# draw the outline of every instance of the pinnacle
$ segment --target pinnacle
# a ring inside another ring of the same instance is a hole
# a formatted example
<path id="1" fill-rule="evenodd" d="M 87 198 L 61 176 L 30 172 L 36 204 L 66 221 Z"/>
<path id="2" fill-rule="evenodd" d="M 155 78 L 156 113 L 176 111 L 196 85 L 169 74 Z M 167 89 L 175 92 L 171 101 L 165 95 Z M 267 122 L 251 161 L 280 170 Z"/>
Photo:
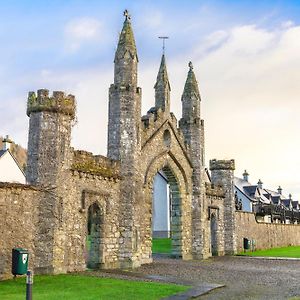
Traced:
<path id="1" fill-rule="evenodd" d="M 126 52 L 128 51 L 132 57 L 137 56 L 137 53 L 135 41 L 133 31 L 131 26 L 130 17 L 127 10 L 124 13 L 125 19 L 124 21 L 122 30 L 119 36 L 119 38 L 115 59 L 119 58 L 123 58 Z"/>
<path id="2" fill-rule="evenodd" d="M 193 94 L 198 98 L 200 99 L 200 95 L 198 85 L 195 74 L 193 70 L 193 67 L 192 62 L 189 62 L 188 67 L 189 65 L 189 69 L 185 85 L 183 93 L 183 95 L 191 96 L 191 94 Z"/>
<path id="3" fill-rule="evenodd" d="M 167 68 L 166 65 L 165 56 L 163 53 L 161 60 L 161 62 L 159 70 L 157 77 L 156 83 L 154 87 L 155 89 L 159 84 L 167 85 L 169 90 L 170 90 L 170 86 L 168 78 Z"/>

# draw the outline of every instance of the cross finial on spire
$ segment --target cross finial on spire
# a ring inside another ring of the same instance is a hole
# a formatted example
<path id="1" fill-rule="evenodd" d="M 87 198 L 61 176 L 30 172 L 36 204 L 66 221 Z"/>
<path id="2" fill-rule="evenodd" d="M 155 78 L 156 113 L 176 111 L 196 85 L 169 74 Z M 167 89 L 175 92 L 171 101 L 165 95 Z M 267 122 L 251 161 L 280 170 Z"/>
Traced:
<path id="1" fill-rule="evenodd" d="M 165 54 L 165 40 L 170 38 L 167 36 L 159 36 L 158 38 L 163 40 L 163 45 L 162 50 L 163 48 L 163 54 Z"/>
<path id="2" fill-rule="evenodd" d="M 128 11 L 126 8 L 123 14 L 125 16 L 125 20 L 130 20 L 131 16 L 130 16 Z"/>
<path id="3" fill-rule="evenodd" d="M 193 71 L 193 65 L 191 61 L 190 61 L 188 65 L 191 71 L 192 69 Z"/>

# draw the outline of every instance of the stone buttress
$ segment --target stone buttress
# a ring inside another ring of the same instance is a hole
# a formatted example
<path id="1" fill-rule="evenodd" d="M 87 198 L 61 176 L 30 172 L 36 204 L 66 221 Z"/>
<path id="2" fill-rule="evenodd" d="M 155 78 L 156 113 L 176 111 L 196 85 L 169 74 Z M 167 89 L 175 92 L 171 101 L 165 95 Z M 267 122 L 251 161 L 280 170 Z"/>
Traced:
<path id="1" fill-rule="evenodd" d="M 120 35 L 114 61 L 114 83 L 110 86 L 109 93 L 109 111 L 108 134 L 108 158 L 120 161 L 120 175 L 122 179 L 120 187 L 120 267 L 131 267 L 138 266 L 140 263 L 138 256 L 139 238 L 139 227 L 137 223 L 137 217 L 138 211 L 136 211 L 137 204 L 140 198 L 141 188 L 141 179 L 139 175 L 140 147 L 141 147 L 140 136 L 141 102 L 141 88 L 137 87 L 137 73 L 138 57 L 133 33 L 130 22 L 130 18 L 127 14 Z"/>
<path id="2" fill-rule="evenodd" d="M 182 117 L 179 122 L 179 126 L 183 133 L 185 139 L 185 143 L 189 146 L 191 159 L 193 166 L 193 173 L 192 177 L 193 183 L 192 212 L 193 250 L 193 256 L 196 260 L 207 256 L 208 254 L 204 252 L 203 230 L 203 223 L 201 219 L 204 217 L 205 207 L 204 201 L 205 197 L 204 191 L 205 191 L 203 176 L 204 168 L 204 122 L 200 116 L 200 103 L 201 99 L 196 78 L 193 69 L 191 61 L 189 64 L 189 69 L 184 89 L 181 100 L 182 102 Z"/>
<path id="3" fill-rule="evenodd" d="M 75 101 L 74 96 L 70 95 L 66 96 L 63 92 L 55 92 L 50 96 L 48 90 L 38 90 L 37 94 L 30 91 L 27 106 L 27 114 L 29 118 L 28 157 L 26 175 L 27 182 L 44 190 L 46 195 L 40 202 L 38 210 L 39 212 L 39 219 L 37 233 L 35 240 L 35 250 L 36 262 L 35 271 L 39 273 L 57 273 L 66 271 L 65 253 L 66 249 L 66 237 L 64 203 L 67 192 L 69 188 L 68 183 L 68 177 L 71 158 L 71 152 L 70 143 L 72 122 L 75 116 Z"/>

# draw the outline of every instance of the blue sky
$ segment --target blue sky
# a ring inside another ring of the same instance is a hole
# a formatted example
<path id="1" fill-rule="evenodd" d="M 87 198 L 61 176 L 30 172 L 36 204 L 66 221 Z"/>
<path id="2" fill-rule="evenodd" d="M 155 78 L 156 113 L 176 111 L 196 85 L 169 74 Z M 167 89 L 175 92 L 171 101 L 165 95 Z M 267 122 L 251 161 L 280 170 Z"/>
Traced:
<path id="1" fill-rule="evenodd" d="M 126 8 L 130 11 L 139 55 L 139 84 L 143 90 L 143 114 L 154 104 L 153 87 L 158 69 L 161 53 L 161 42 L 157 37 L 161 35 L 169 36 L 166 47 L 167 63 L 172 91 L 171 98 L 171 107 L 179 120 L 181 113 L 180 99 L 189 61 L 193 61 L 202 97 L 202 116 L 205 120 L 206 132 L 206 160 L 213 158 L 235 158 L 237 166 L 236 175 L 240 175 L 246 168 L 250 174 L 250 180 L 255 184 L 260 177 L 265 185 L 275 190 L 280 183 L 286 193 L 290 192 L 300 199 L 300 185 L 298 172 L 300 165 L 298 150 L 300 146 L 299 132 L 300 58 L 300 1 L 100 1 L 2 1 L 0 13 L 0 84 L 0 104 L 1 114 L 0 135 L 9 134 L 18 143 L 26 147 L 28 122 L 25 112 L 27 91 L 43 88 L 54 90 L 63 90 L 76 96 L 78 105 L 78 123 L 74 129 L 72 142 L 75 148 L 106 154 L 106 144 L 108 88 L 113 79 L 113 60 L 118 34 L 121 29 L 123 20 L 122 12 Z"/>

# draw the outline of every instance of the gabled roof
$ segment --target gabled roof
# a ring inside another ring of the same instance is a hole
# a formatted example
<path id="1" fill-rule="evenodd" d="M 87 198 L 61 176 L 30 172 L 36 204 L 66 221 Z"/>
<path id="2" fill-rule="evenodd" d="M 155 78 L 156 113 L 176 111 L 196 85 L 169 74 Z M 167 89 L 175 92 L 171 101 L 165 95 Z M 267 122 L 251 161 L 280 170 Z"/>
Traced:
<path id="1" fill-rule="evenodd" d="M 297 201 L 292 201 L 292 205 L 293 209 L 299 209 L 299 202 Z"/>
<path id="2" fill-rule="evenodd" d="M 273 204 L 280 204 L 280 198 L 282 197 L 278 196 L 271 196 L 271 200 Z"/>
<path id="3" fill-rule="evenodd" d="M 22 173 L 23 173 L 23 174 L 25 178 L 25 174 L 23 170 L 19 164 L 19 163 L 14 156 L 10 151 L 9 149 L 7 150 L 0 150 L 0 160 L 5 154 L 9 154 L 14 160 L 16 164 Z"/>
<path id="4" fill-rule="evenodd" d="M 3 154 L 4 156 L 4 153 L 8 150 L 0 150 L 0 158 L 1 158 Z"/>
<path id="5" fill-rule="evenodd" d="M 289 199 L 283 199 L 282 201 L 283 205 L 287 208 L 290 208 L 291 204 L 291 200 Z"/>
<path id="6" fill-rule="evenodd" d="M 257 187 L 256 185 L 251 185 L 243 187 L 244 191 L 251 197 L 254 197 L 256 193 Z"/>

